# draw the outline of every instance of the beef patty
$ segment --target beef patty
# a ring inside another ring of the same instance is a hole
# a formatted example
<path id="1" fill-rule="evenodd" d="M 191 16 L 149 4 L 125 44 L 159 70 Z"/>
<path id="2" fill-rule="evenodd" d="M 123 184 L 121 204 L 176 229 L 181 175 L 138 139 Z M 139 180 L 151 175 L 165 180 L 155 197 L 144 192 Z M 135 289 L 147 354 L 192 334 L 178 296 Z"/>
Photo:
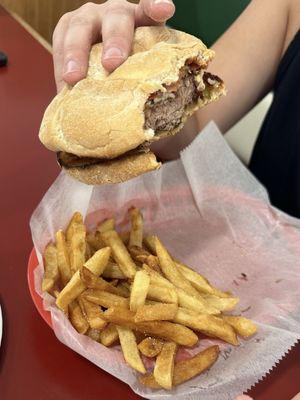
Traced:
<path id="1" fill-rule="evenodd" d="M 158 92 L 155 96 L 147 101 L 144 112 L 145 116 L 145 128 L 147 129 L 151 128 L 155 131 L 170 131 L 180 124 L 186 107 L 197 100 L 199 95 L 193 74 L 187 73 L 178 80 L 175 87 L 175 85 L 171 85 L 171 90 L 167 90 L 166 92 Z"/>

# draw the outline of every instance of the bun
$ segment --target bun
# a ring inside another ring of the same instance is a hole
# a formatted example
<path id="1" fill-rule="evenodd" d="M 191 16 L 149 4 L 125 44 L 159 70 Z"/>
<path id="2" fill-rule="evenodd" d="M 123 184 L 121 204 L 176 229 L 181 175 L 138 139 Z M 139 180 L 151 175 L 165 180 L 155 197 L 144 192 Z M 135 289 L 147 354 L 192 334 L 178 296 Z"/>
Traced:
<path id="1" fill-rule="evenodd" d="M 164 85 L 172 84 L 178 80 L 180 70 L 185 64 L 188 59 L 192 59 L 205 69 L 215 53 L 209 49 L 198 39 L 185 33 L 163 27 L 141 27 L 136 30 L 133 45 L 132 55 L 109 76 L 101 64 L 102 44 L 93 45 L 90 55 L 88 76 L 73 87 L 65 87 L 54 99 L 46 110 L 39 134 L 40 139 L 46 147 L 53 151 L 64 151 L 80 156 L 110 159 L 117 157 L 135 148 L 146 141 L 152 141 L 177 132 L 181 129 L 182 124 L 171 131 L 155 136 L 153 130 L 144 128 L 145 119 L 144 112 L 145 103 L 151 94 L 157 91 L 166 91 Z M 200 99 L 186 111 L 183 121 L 197 109 L 216 99 L 224 93 L 224 86 L 220 83 L 210 95 Z M 80 174 L 74 171 L 73 176 Z"/>
<path id="2" fill-rule="evenodd" d="M 65 171 L 72 177 L 82 182 L 90 185 L 109 184 L 123 182 L 133 178 L 139 175 L 159 168 L 161 164 L 157 162 L 155 155 L 151 152 L 146 153 L 132 154 L 133 155 L 124 156 L 117 159 L 105 161 L 105 162 L 93 165 L 83 168 L 64 168 Z"/>

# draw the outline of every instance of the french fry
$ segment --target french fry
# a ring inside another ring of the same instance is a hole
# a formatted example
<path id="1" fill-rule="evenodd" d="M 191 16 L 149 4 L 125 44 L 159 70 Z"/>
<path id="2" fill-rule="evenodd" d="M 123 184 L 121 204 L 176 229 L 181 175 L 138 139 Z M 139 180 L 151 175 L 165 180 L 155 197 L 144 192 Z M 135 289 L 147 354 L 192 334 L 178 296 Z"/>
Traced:
<path id="1" fill-rule="evenodd" d="M 134 279 L 131 289 L 130 298 L 130 310 L 132 311 L 136 311 L 140 305 L 141 307 L 145 302 L 147 295 L 150 283 L 150 278 L 146 271 L 141 270 L 136 273 Z"/>
<path id="2" fill-rule="evenodd" d="M 198 340 L 198 336 L 191 330 L 186 327 L 179 324 L 174 323 L 165 321 L 153 321 L 149 322 L 135 323 L 134 320 L 135 313 L 127 309 L 120 307 L 111 307 L 103 313 L 103 317 L 108 321 L 118 325 L 126 326 L 130 328 L 152 336 L 159 337 L 186 346 L 190 347 L 195 345 Z"/>
<path id="3" fill-rule="evenodd" d="M 118 284 L 117 287 L 121 296 L 124 297 L 128 297 L 129 299 L 130 295 L 130 291 L 127 286 L 123 285 L 122 281 L 121 283 Z"/>
<path id="4" fill-rule="evenodd" d="M 135 246 L 129 246 L 128 249 L 130 254 L 134 261 L 136 261 L 140 262 L 141 258 L 140 256 L 144 256 L 146 260 L 147 258 L 150 254 L 149 252 L 141 247 Z"/>
<path id="5" fill-rule="evenodd" d="M 57 250 L 54 244 L 51 243 L 46 246 L 44 254 L 44 273 L 42 283 L 42 291 L 50 292 L 54 287 L 59 278 L 59 272 L 57 258 Z"/>
<path id="6" fill-rule="evenodd" d="M 97 229 L 98 232 L 102 233 L 107 231 L 114 230 L 115 226 L 115 222 L 114 218 L 110 218 L 103 221 L 102 223 L 98 224 Z"/>
<path id="7" fill-rule="evenodd" d="M 75 300 L 70 303 L 69 302 L 68 309 L 69 313 L 68 313 L 70 321 L 74 328 L 81 334 L 85 334 L 89 328 L 89 324 L 84 316 L 78 303 L 76 300 Z"/>
<path id="8" fill-rule="evenodd" d="M 239 299 L 235 297 L 231 297 L 221 298 L 214 295 L 204 295 L 204 298 L 207 303 L 208 304 L 212 307 L 213 307 L 223 312 L 224 311 L 229 311 L 233 310 L 236 305 L 239 301 Z"/>
<path id="9" fill-rule="evenodd" d="M 116 287 L 118 285 L 119 281 L 118 279 L 114 279 L 109 282 L 112 286 Z"/>
<path id="10" fill-rule="evenodd" d="M 136 272 L 136 266 L 133 261 L 129 253 L 116 231 L 110 231 L 101 233 L 103 239 L 106 244 L 111 247 L 114 259 L 115 259 L 124 275 L 129 279 L 133 279 Z"/>
<path id="11" fill-rule="evenodd" d="M 173 320 L 179 307 L 175 304 L 155 303 L 157 304 L 139 306 L 135 315 L 135 323 L 146 321 L 167 320 Z"/>
<path id="12" fill-rule="evenodd" d="M 203 372 L 209 368 L 215 363 L 218 358 L 219 354 L 219 346 L 212 346 L 200 352 L 193 357 L 188 359 L 177 362 L 174 366 L 173 379 L 172 386 L 176 386 L 191 379 L 197 375 Z M 157 383 L 154 377 L 153 372 L 152 374 L 143 376 L 139 379 L 141 383 L 147 387 L 154 389 L 158 389 L 162 387 Z"/>
<path id="13" fill-rule="evenodd" d="M 156 255 L 156 237 L 151 235 L 148 235 L 144 237 L 143 242 L 146 248 L 154 255 Z"/>
<path id="14" fill-rule="evenodd" d="M 103 272 L 102 276 L 105 278 L 114 279 L 126 279 L 125 275 L 123 273 L 118 265 L 113 263 L 109 261 L 107 265 L 107 266 Z"/>
<path id="15" fill-rule="evenodd" d="M 123 354 L 126 362 L 134 369 L 144 374 L 146 370 L 142 361 L 140 357 L 139 352 L 137 345 L 135 336 L 131 329 L 124 326 L 120 326 L 116 326 L 118 333 L 120 342 Z"/>
<path id="16" fill-rule="evenodd" d="M 68 227 L 66 233 L 67 242 L 69 249 L 70 262 L 71 270 L 74 274 L 85 262 L 86 244 L 86 229 L 83 220 L 82 216 L 79 212 L 75 212 Z"/>
<path id="17" fill-rule="evenodd" d="M 84 267 L 82 267 L 79 272 L 81 281 L 83 282 L 86 288 L 96 289 L 103 290 L 110 293 L 116 294 L 122 297 L 124 292 L 117 287 L 114 286 L 110 283 L 99 277 L 91 272 L 88 268 Z"/>
<path id="18" fill-rule="evenodd" d="M 58 308 L 66 313 L 68 304 L 78 297 L 86 288 L 85 284 L 84 284 L 80 278 L 80 273 L 78 270 L 72 277 L 71 279 L 59 294 L 56 300 L 56 304 Z M 97 275 L 101 273 L 105 267 L 108 261 L 110 254 L 110 248 L 106 247 L 97 251 L 92 258 L 85 263 L 86 268 L 87 268 L 93 273 Z"/>
<path id="19" fill-rule="evenodd" d="M 107 323 L 102 317 L 103 312 L 102 311 L 99 306 L 87 300 L 82 296 L 82 295 L 78 297 L 78 302 L 80 306 L 82 312 L 89 324 L 90 328 L 95 329 L 102 330 L 107 324 Z"/>
<path id="20" fill-rule="evenodd" d="M 110 323 L 100 332 L 100 341 L 104 346 L 108 347 L 114 344 L 118 341 L 119 337 L 118 332 L 115 325 Z"/>
<path id="21" fill-rule="evenodd" d="M 176 290 L 178 298 L 178 302 L 181 307 L 192 310 L 199 313 L 210 314 L 211 314 L 215 315 L 220 314 L 220 310 L 214 307 L 204 299 L 202 299 L 198 297 L 197 298 L 189 295 L 183 290 L 179 288 L 176 288 Z"/>
<path id="22" fill-rule="evenodd" d="M 177 268 L 174 262 L 166 249 L 162 244 L 156 236 L 156 250 L 159 261 L 160 266 L 164 274 L 175 286 L 184 290 L 189 294 L 196 297 L 199 297 L 199 293 L 191 284 L 181 273 Z"/>
<path id="23" fill-rule="evenodd" d="M 129 306 L 129 299 L 104 291 L 96 289 L 87 289 L 83 294 L 83 295 L 87 300 L 91 302 L 102 306 L 103 307 L 108 308 L 117 306 L 118 307 L 128 308 Z"/>
<path id="24" fill-rule="evenodd" d="M 131 228 L 129 242 L 129 247 L 130 247 L 134 246 L 142 248 L 143 234 L 143 219 L 142 214 L 141 214 L 139 209 L 135 207 L 133 207 L 129 209 L 129 213 L 131 220 Z"/>
<path id="25" fill-rule="evenodd" d="M 163 346 L 161 351 L 157 357 L 153 373 L 155 379 L 157 383 L 165 389 L 169 390 L 172 388 L 172 384 L 174 367 L 174 363 L 177 347 L 176 343 L 172 342 L 166 342 Z"/>
<path id="26" fill-rule="evenodd" d="M 179 307 L 179 308 L 173 321 L 205 334 L 206 335 L 211 337 L 215 337 L 223 340 L 228 343 L 235 345 L 238 345 L 238 342 L 236 334 L 233 328 L 227 323 L 220 318 L 212 315 L 204 314 L 198 314 L 192 311 Z"/>
<path id="27" fill-rule="evenodd" d="M 91 328 L 86 332 L 87 336 L 88 336 L 93 340 L 99 342 L 100 340 L 100 330 L 96 329 L 91 329 Z"/>
<path id="28" fill-rule="evenodd" d="M 144 356 L 152 358 L 152 357 L 156 357 L 160 352 L 163 346 L 164 342 L 161 340 L 156 338 L 148 337 L 144 339 L 137 345 L 139 350 Z"/>
<path id="29" fill-rule="evenodd" d="M 86 240 L 86 246 L 85 259 L 86 261 L 91 258 L 94 253 L 94 251 L 92 251 L 92 249 L 88 242 Z"/>
<path id="30" fill-rule="evenodd" d="M 177 260 L 176 259 L 175 263 L 180 272 L 184 275 L 186 279 L 188 279 L 195 288 L 201 293 L 213 294 L 219 297 L 229 297 L 228 293 L 223 292 L 216 288 L 211 285 L 207 279 L 200 274 L 190 268 Z"/>
<path id="31" fill-rule="evenodd" d="M 58 268 L 63 286 L 64 286 L 68 283 L 72 276 L 68 250 L 67 243 L 63 231 L 60 230 L 56 233 L 55 238 L 56 236 L 57 258 Z"/>
<path id="32" fill-rule="evenodd" d="M 172 288 L 150 284 L 148 289 L 147 298 L 151 300 L 154 300 L 160 302 L 178 304 L 178 296 L 176 290 Z"/>
<path id="33" fill-rule="evenodd" d="M 149 274 L 150 278 L 150 283 L 156 286 L 161 286 L 173 289 L 175 289 L 175 286 L 169 281 L 165 278 L 159 273 L 155 270 L 150 267 L 146 264 L 143 264 L 142 268 Z"/>
<path id="34" fill-rule="evenodd" d="M 157 257 L 153 255 L 149 255 L 147 258 L 146 263 L 151 269 L 161 274 L 161 271 L 159 262 L 158 257 Z"/>
<path id="35" fill-rule="evenodd" d="M 104 247 L 106 247 L 104 243 L 100 237 L 100 234 L 97 232 L 88 232 L 86 236 L 86 240 L 92 250 L 92 252 L 95 252 L 100 249 Z"/>
<path id="36" fill-rule="evenodd" d="M 257 326 L 250 320 L 244 317 L 238 316 L 222 316 L 223 320 L 233 327 L 237 334 L 243 337 L 243 338 L 247 338 L 253 335 L 257 332 Z"/>

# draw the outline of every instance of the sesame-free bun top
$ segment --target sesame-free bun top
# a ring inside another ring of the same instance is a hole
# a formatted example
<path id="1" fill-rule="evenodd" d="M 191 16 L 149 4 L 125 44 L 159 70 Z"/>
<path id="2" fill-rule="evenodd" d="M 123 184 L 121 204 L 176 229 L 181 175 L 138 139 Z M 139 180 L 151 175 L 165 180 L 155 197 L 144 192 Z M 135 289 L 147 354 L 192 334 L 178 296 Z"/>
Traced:
<path id="1" fill-rule="evenodd" d="M 73 87 L 67 86 L 55 97 L 46 110 L 41 126 L 39 136 L 43 144 L 52 151 L 63 151 L 80 156 L 109 159 L 117 157 L 147 141 L 151 141 L 157 139 L 151 129 L 144 129 L 144 107 L 149 95 L 157 91 L 166 91 L 164 85 L 168 85 L 178 80 L 180 70 L 188 59 L 193 59 L 204 68 L 213 57 L 214 52 L 210 50 L 197 38 L 185 33 L 164 27 L 141 27 L 136 29 L 133 43 L 132 52 L 129 58 L 111 74 L 106 73 L 101 63 L 102 43 L 94 45 L 91 50 L 87 77 L 79 82 Z M 189 111 L 190 114 L 202 104 L 194 104 Z M 199 98 L 199 103 L 204 101 Z"/>

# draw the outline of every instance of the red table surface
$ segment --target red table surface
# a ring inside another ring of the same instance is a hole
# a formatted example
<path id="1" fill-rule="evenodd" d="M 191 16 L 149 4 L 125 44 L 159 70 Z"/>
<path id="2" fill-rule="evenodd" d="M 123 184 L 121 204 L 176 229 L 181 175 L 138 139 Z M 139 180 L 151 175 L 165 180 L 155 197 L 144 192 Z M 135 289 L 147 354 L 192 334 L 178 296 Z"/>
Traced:
<path id="1" fill-rule="evenodd" d="M 1 212 L 0 247 L 0 289 L 4 323 L 3 336 L 0 352 L 0 400 L 38 399 L 43 400 L 69 400 L 109 398 L 114 399 L 139 399 L 128 386 L 98 368 L 60 343 L 56 338 L 53 332 L 40 317 L 30 297 L 26 279 L 27 261 L 32 245 L 29 227 L 29 219 L 32 212 L 51 183 L 59 172 L 55 162 L 55 156 L 41 146 L 37 134 L 44 109 L 55 93 L 51 55 L 18 23 L 0 7 L 0 51 L 7 53 L 9 60 L 8 66 L 0 69 L 0 132 L 2 143 L 0 176 L 1 180 L 0 208 Z M 257 400 L 288 400 L 300 390 L 300 346 L 298 344 L 271 374 L 252 390 L 250 394 Z"/>

